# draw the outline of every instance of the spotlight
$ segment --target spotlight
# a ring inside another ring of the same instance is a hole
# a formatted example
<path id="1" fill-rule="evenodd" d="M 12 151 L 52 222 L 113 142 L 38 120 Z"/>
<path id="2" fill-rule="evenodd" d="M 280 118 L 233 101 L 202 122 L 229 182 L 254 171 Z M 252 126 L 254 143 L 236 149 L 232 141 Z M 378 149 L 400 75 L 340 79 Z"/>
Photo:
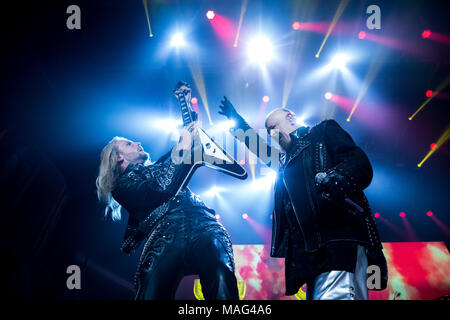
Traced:
<path id="1" fill-rule="evenodd" d="M 301 117 L 296 117 L 296 122 L 297 124 L 302 126 L 306 126 L 306 125 L 303 118 Z"/>
<path id="2" fill-rule="evenodd" d="M 219 220 L 220 219 L 220 215 L 219 214 L 215 214 L 216 219 Z"/>
<path id="3" fill-rule="evenodd" d="M 208 12 L 207 10 L 206 17 L 210 20 L 212 20 L 215 16 L 215 14 L 213 10 L 209 10 Z"/>
<path id="4" fill-rule="evenodd" d="M 235 121 L 231 120 L 229 120 L 221 122 L 216 125 L 216 128 L 222 131 L 226 131 L 224 132 L 230 131 L 228 130 L 236 125 Z"/>
<path id="5" fill-rule="evenodd" d="M 433 93 L 433 91 L 431 90 L 427 90 L 425 95 L 427 96 L 425 97 L 431 97 Z"/>
<path id="6" fill-rule="evenodd" d="M 256 191 L 265 190 L 272 188 L 274 183 L 275 183 L 277 176 L 277 172 L 272 169 L 266 168 L 266 174 L 260 178 L 257 179 L 251 182 L 251 188 Z"/>
<path id="7" fill-rule="evenodd" d="M 193 104 L 197 104 L 198 103 L 198 99 L 196 97 L 192 97 L 194 98 L 191 98 L 191 103 Z"/>
<path id="8" fill-rule="evenodd" d="M 332 93 L 330 92 L 326 92 L 324 95 L 324 96 L 326 100 L 330 100 L 332 97 Z"/>
<path id="9" fill-rule="evenodd" d="M 271 213 L 270 217 L 271 221 L 273 219 L 273 215 Z"/>
<path id="10" fill-rule="evenodd" d="M 399 216 L 403 218 L 406 216 L 405 212 L 400 212 Z"/>
<path id="11" fill-rule="evenodd" d="M 295 30 L 299 30 L 301 26 L 300 22 L 296 21 L 292 24 L 292 28 Z"/>
<path id="12" fill-rule="evenodd" d="M 159 119 L 154 122 L 154 126 L 159 129 L 160 129 L 169 133 L 172 132 L 178 132 L 178 127 L 182 125 L 182 121 L 181 120 L 169 119 Z"/>
<path id="13" fill-rule="evenodd" d="M 346 64 L 350 59 L 350 58 L 348 55 L 342 53 L 335 55 L 332 59 L 330 65 L 333 68 L 341 69 L 345 68 Z"/>
<path id="14" fill-rule="evenodd" d="M 366 36 L 366 32 L 364 31 L 360 31 L 358 34 L 358 38 L 360 39 L 364 39 Z"/>
<path id="15" fill-rule="evenodd" d="M 176 33 L 172 36 L 171 41 L 171 46 L 174 47 L 181 47 L 185 45 L 187 43 L 185 43 L 183 35 L 180 33 Z"/>
<path id="16" fill-rule="evenodd" d="M 222 189 L 218 187 L 214 186 L 208 191 L 207 191 L 206 195 L 209 196 L 218 196 L 223 189 Z"/>
<path id="17" fill-rule="evenodd" d="M 431 35 L 431 31 L 429 30 L 424 30 L 422 34 L 422 38 L 425 39 L 430 37 Z"/>
<path id="18" fill-rule="evenodd" d="M 265 177 L 270 181 L 273 183 L 276 181 L 277 176 L 277 172 L 273 170 L 270 170 Z"/>
<path id="19" fill-rule="evenodd" d="M 248 215 L 249 214 L 245 213 L 243 215 L 242 213 L 242 218 L 246 220 L 248 219 Z"/>
<path id="20" fill-rule="evenodd" d="M 374 215 L 375 218 L 378 218 L 380 215 L 377 211 Z"/>
<path id="21" fill-rule="evenodd" d="M 272 59 L 273 57 L 272 45 L 268 39 L 262 36 L 258 36 L 251 41 L 248 46 L 248 50 L 247 52 L 249 57 L 252 62 L 255 62 L 260 64 L 264 64 Z"/>
<path id="22" fill-rule="evenodd" d="M 435 149 L 436 147 L 436 143 L 431 143 L 430 145 L 430 149 Z"/>
<path id="23" fill-rule="evenodd" d="M 243 159 L 239 161 L 239 163 L 241 166 L 245 165 L 245 159 L 244 161 Z"/>
<path id="24" fill-rule="evenodd" d="M 269 96 L 263 96 L 262 100 L 264 103 L 268 103 L 270 100 Z"/>
<path id="25" fill-rule="evenodd" d="M 428 214 L 426 215 L 430 217 L 433 216 L 433 212 L 432 211 L 429 211 L 425 214 Z"/>

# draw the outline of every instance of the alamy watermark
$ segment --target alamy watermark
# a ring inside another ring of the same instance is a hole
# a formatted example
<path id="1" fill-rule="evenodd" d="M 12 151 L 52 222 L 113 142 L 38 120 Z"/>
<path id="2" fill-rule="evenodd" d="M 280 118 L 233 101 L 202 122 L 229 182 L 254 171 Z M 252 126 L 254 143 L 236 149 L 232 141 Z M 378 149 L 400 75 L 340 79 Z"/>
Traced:
<path id="1" fill-rule="evenodd" d="M 281 150 L 278 146 L 278 135 L 271 138 L 270 145 L 262 137 L 267 135 L 266 129 L 260 129 L 257 131 L 253 129 L 249 129 L 245 131 L 239 128 L 233 132 L 234 137 L 228 134 L 224 133 L 220 136 L 216 136 L 214 140 L 210 140 L 207 136 L 199 134 L 195 136 L 193 144 L 192 152 L 179 152 L 176 148 L 172 149 L 172 161 L 176 164 L 195 164 L 200 163 L 213 164 L 232 164 L 235 159 L 245 159 L 247 154 L 248 164 L 255 165 L 259 162 L 268 166 L 277 172 L 278 168 Z M 229 157 L 221 156 L 222 149 L 226 151 Z M 239 141 L 235 147 L 234 143 L 235 139 Z"/>

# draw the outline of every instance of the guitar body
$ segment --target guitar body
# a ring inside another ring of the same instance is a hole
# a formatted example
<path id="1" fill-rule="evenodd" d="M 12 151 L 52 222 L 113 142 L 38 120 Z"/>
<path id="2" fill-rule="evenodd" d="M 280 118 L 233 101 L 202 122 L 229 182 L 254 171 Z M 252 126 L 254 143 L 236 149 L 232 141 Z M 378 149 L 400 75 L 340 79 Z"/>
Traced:
<path id="1" fill-rule="evenodd" d="M 193 165 L 190 170 L 177 193 L 188 184 L 189 180 L 197 169 L 202 166 L 206 166 L 234 177 L 242 180 L 246 179 L 248 175 L 245 169 L 238 163 L 201 128 L 197 128 L 197 135 L 194 140 L 194 149 L 192 161 L 193 161 Z M 180 104 L 184 127 L 197 119 L 196 114 L 186 100 L 186 91 L 190 89 L 187 84 L 180 81 L 174 91 L 177 98 Z"/>

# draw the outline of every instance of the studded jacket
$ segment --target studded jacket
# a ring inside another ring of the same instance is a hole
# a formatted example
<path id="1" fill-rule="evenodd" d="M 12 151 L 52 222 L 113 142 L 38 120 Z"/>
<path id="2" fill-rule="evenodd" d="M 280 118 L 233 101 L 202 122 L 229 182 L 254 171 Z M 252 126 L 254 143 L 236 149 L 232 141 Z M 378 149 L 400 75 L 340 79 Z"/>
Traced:
<path id="1" fill-rule="evenodd" d="M 202 201 L 186 187 L 182 189 L 176 197 L 175 196 L 188 172 L 191 165 L 181 163 L 175 164 L 169 156 L 170 152 L 155 163 L 147 166 L 140 164 L 130 164 L 118 179 L 112 194 L 115 200 L 124 207 L 129 214 L 128 221 L 121 249 L 126 254 L 132 254 L 144 239 L 148 237 L 165 215 L 169 212 L 186 208 L 198 207 L 207 211 L 214 212 L 214 211 L 206 207 Z"/>
<path id="2" fill-rule="evenodd" d="M 382 273 L 382 288 L 386 287 L 387 279 L 387 267 L 377 229 L 369 204 L 363 190 L 368 187 L 372 179 L 373 173 L 371 165 L 366 155 L 354 142 L 348 133 L 342 129 L 335 120 L 326 120 L 311 128 L 305 132 L 304 127 L 291 133 L 292 146 L 287 154 L 281 154 L 280 159 L 279 172 L 275 185 L 275 196 L 272 229 L 272 239 L 271 256 L 276 257 L 286 257 L 288 245 L 288 224 L 284 212 L 283 193 L 287 192 L 304 239 L 305 252 L 315 252 L 327 243 L 339 241 L 352 241 L 366 246 L 369 263 L 378 265 Z M 331 168 L 344 177 L 347 185 L 348 197 L 364 209 L 363 214 L 345 203 L 335 203 L 323 198 L 318 191 L 315 181 L 315 175 L 320 172 L 326 172 Z M 245 123 L 240 122 L 239 129 L 246 130 L 253 130 Z M 301 130 L 305 134 L 298 134 Z"/>

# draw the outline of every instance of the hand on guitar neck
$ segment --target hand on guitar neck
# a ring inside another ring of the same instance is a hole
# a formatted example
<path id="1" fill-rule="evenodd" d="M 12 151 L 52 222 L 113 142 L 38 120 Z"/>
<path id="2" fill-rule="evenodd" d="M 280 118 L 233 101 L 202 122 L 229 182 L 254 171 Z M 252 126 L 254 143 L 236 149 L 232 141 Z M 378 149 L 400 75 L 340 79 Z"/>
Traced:
<path id="1" fill-rule="evenodd" d="M 177 85 L 176 90 L 175 88 L 174 93 L 177 99 L 178 99 L 178 94 L 183 94 L 186 100 L 186 102 L 190 103 L 191 97 L 191 89 L 188 84 L 183 82 L 179 82 Z"/>

